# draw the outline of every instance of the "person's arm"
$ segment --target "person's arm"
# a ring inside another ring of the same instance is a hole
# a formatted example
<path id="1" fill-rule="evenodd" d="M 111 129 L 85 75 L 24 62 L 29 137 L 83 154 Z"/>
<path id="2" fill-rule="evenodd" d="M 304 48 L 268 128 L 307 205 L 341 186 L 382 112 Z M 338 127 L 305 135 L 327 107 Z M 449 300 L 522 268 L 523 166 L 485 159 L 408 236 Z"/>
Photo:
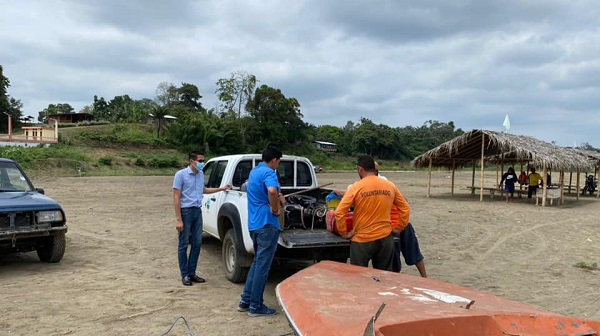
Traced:
<path id="1" fill-rule="evenodd" d="M 338 206 L 335 211 L 336 222 L 337 230 L 341 237 L 349 239 L 354 235 L 354 231 L 348 232 L 347 233 L 346 217 L 349 210 L 353 203 L 354 199 L 354 193 L 349 190 L 347 190 Z"/>
<path id="2" fill-rule="evenodd" d="M 173 188 L 173 197 L 174 207 L 176 218 L 176 227 L 177 231 L 181 232 L 183 229 L 183 223 L 181 213 L 181 205 L 180 201 L 181 197 L 181 192 L 179 189 Z"/>
<path id="3" fill-rule="evenodd" d="M 280 214 L 280 202 L 278 189 L 275 187 L 270 187 L 266 190 L 268 190 L 268 194 L 270 209 L 272 213 L 273 214 L 277 216 L 281 215 Z"/>
<path id="4" fill-rule="evenodd" d="M 217 188 L 210 188 L 204 187 L 203 192 L 203 194 L 210 194 L 222 191 L 230 190 L 233 187 L 229 184 L 223 187 Z"/>
<path id="5" fill-rule="evenodd" d="M 405 229 L 410 221 L 410 206 L 405 198 L 398 188 L 394 185 L 395 193 L 394 204 L 398 209 L 399 214 L 398 223 L 396 229 L 399 229 L 398 233 Z"/>
<path id="6" fill-rule="evenodd" d="M 282 197 L 280 191 L 279 183 L 277 177 L 276 171 L 271 171 L 265 176 L 264 185 L 267 189 L 269 202 L 271 213 L 277 216 L 281 214 L 280 206 Z"/>
<path id="7" fill-rule="evenodd" d="M 499 186 L 503 186 L 502 185 L 507 176 L 507 174 L 503 174 L 503 175 L 499 184 Z"/>

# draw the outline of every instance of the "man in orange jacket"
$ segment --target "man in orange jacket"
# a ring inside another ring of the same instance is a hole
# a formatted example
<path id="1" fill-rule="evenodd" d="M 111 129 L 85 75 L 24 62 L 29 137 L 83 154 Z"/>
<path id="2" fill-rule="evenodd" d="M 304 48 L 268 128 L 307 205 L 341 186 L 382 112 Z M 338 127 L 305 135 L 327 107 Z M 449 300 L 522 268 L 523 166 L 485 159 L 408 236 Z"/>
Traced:
<path id="1" fill-rule="evenodd" d="M 342 237 L 351 240 L 350 251 L 350 264 L 367 267 L 370 260 L 374 268 L 391 271 L 394 257 L 394 246 L 390 214 L 391 205 L 398 207 L 399 221 L 407 223 L 410 217 L 410 208 L 404 197 L 393 183 L 378 177 L 375 167 L 375 162 L 371 156 L 361 156 L 358 160 L 358 173 L 360 180 L 352 185 L 345 193 L 336 210 L 336 223 L 338 231 Z M 352 206 L 354 206 L 353 224 L 353 231 L 347 232 L 346 221 L 346 215 Z"/>

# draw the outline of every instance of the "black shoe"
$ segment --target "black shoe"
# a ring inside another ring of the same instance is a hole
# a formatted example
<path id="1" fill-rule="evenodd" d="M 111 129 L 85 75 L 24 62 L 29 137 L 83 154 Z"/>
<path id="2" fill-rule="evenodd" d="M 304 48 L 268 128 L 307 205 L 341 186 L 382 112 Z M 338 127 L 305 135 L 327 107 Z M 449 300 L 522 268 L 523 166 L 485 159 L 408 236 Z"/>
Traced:
<path id="1" fill-rule="evenodd" d="M 195 274 L 190 276 L 189 275 L 189 279 L 193 282 L 200 283 L 204 283 L 206 282 L 205 279 L 204 279 L 200 277 Z"/>
<path id="2" fill-rule="evenodd" d="M 267 306 L 263 305 L 258 309 L 254 309 L 250 308 L 248 312 L 248 316 L 251 317 L 269 316 L 276 315 L 277 311 L 274 309 L 268 308 Z"/>
<path id="3" fill-rule="evenodd" d="M 185 276 L 183 277 L 182 278 L 182 284 L 185 286 L 192 286 L 192 282 L 190 276 Z"/>

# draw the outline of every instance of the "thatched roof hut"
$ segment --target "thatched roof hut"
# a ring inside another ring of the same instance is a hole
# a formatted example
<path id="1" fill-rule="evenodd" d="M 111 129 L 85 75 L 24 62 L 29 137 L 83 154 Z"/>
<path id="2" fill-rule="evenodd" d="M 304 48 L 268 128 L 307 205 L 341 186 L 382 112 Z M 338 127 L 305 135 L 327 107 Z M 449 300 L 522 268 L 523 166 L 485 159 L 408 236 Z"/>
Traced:
<path id="1" fill-rule="evenodd" d="M 586 156 L 572 150 L 559 147 L 532 137 L 485 130 L 473 130 L 440 145 L 415 158 L 411 163 L 416 167 L 429 167 L 431 173 L 431 167 L 447 167 L 452 169 L 452 193 L 454 189 L 454 169 L 468 165 L 473 165 L 473 175 L 475 171 L 475 163 L 480 161 L 481 171 L 480 200 L 483 200 L 484 183 L 483 179 L 484 163 L 500 164 L 520 162 L 543 169 L 543 175 L 545 179 L 548 169 L 556 170 L 561 172 L 561 185 L 564 171 L 585 171 L 593 168 L 595 163 Z M 544 196 L 541 204 L 545 205 L 546 183 L 544 183 Z M 429 182 L 428 197 L 430 193 L 430 184 Z"/>
<path id="2" fill-rule="evenodd" d="M 473 161 L 482 159 L 486 162 L 495 164 L 502 163 L 527 162 L 534 167 L 545 167 L 549 169 L 571 171 L 592 169 L 593 163 L 585 157 L 574 151 L 559 147 L 532 137 L 485 130 L 473 130 L 444 143 L 415 158 L 411 163 L 416 167 L 428 167 L 430 163 L 434 167 L 443 167 L 454 168 L 470 165 Z"/>

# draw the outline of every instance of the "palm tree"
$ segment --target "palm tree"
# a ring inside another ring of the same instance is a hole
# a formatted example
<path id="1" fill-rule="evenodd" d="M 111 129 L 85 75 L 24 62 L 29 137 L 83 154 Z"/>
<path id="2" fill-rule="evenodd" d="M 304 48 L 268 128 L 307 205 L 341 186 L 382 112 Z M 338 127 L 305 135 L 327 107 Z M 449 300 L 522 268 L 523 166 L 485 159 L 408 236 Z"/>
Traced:
<path id="1" fill-rule="evenodd" d="M 160 137 L 160 131 L 164 122 L 165 118 L 165 117 L 168 113 L 168 109 L 164 106 L 155 106 L 152 110 L 152 114 L 151 114 L 155 121 L 157 129 L 157 137 Z"/>

